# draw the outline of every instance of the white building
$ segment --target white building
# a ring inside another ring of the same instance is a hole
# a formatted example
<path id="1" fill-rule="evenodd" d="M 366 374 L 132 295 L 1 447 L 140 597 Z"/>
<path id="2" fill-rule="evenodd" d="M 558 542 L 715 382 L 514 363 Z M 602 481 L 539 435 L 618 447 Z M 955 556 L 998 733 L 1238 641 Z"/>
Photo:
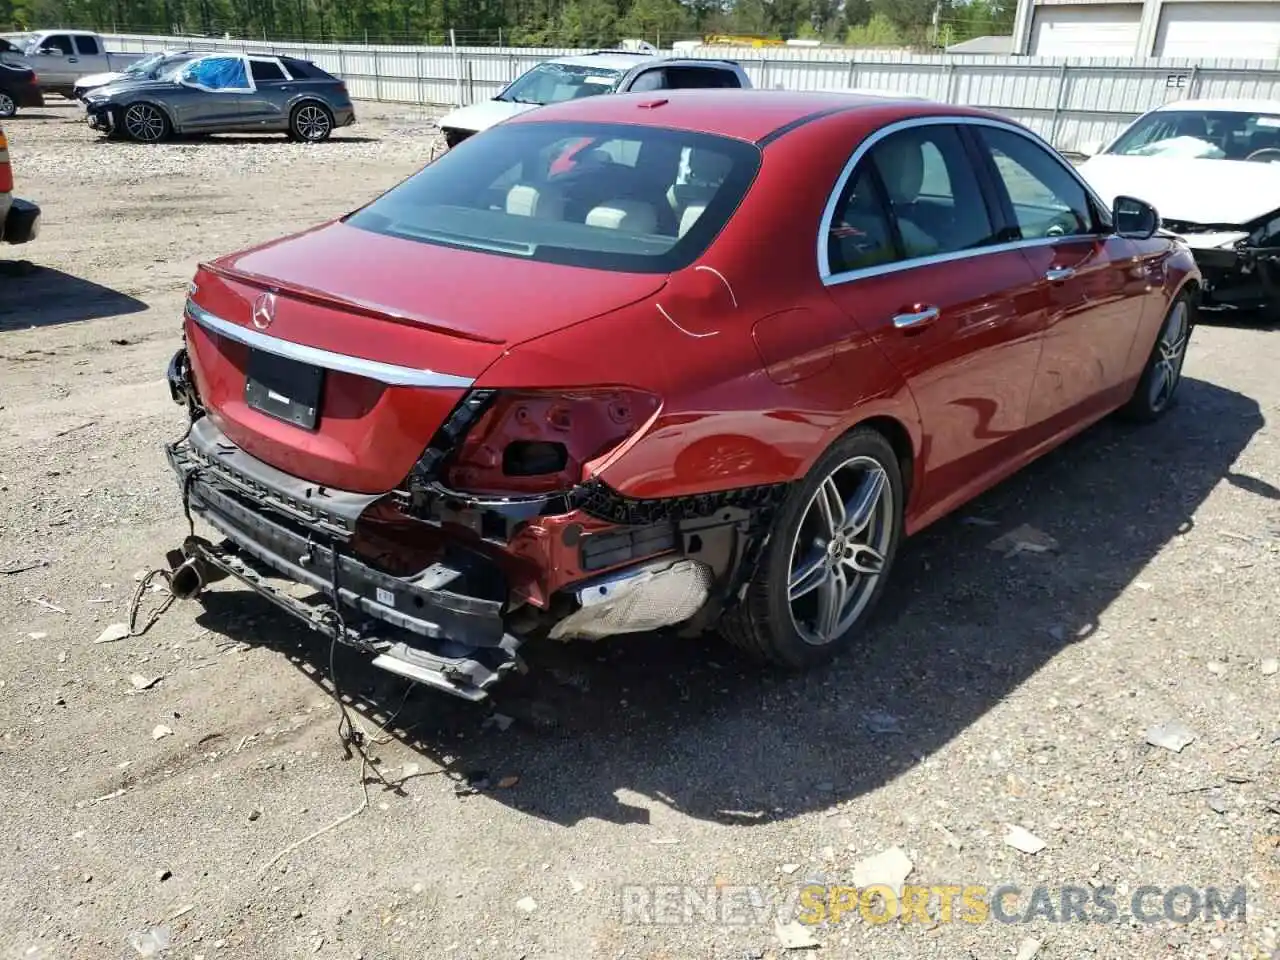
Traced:
<path id="1" fill-rule="evenodd" d="M 1077 0 L 1019 0 L 1014 29 L 1014 52 L 1024 55 L 1082 57 L 1176 57 L 1280 60 L 1280 0 Z"/>

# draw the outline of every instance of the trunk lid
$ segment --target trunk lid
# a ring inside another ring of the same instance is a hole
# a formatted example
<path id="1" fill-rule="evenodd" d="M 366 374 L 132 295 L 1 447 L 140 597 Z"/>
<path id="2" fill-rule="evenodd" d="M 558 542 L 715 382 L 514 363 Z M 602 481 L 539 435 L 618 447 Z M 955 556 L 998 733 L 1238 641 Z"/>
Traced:
<path id="1" fill-rule="evenodd" d="M 664 275 L 617 274 L 459 250 L 379 235 L 337 223 L 215 261 L 199 269 L 185 323 L 192 367 L 206 411 L 227 437 L 251 455 L 293 475 L 325 486 L 365 493 L 384 492 L 400 484 L 471 382 L 513 345 L 611 311 L 652 294 L 667 281 Z M 565 358 L 564 384 L 573 384 L 573 358 Z M 314 404 L 314 426 L 304 413 Z"/>

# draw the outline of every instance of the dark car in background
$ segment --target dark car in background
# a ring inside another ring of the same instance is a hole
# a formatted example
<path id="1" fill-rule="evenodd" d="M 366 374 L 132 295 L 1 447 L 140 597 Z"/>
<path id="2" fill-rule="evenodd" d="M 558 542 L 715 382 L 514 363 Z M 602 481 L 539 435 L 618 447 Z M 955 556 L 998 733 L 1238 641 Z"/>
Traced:
<path id="1" fill-rule="evenodd" d="M 0 118 L 12 118 L 20 107 L 40 107 L 44 105 L 43 95 L 38 84 L 37 74 L 31 69 L 0 61 Z"/>
<path id="2" fill-rule="evenodd" d="M 84 99 L 90 126 L 113 137 L 148 143 L 159 142 L 173 135 L 248 132 L 282 132 L 301 142 L 318 142 L 328 139 L 334 129 L 355 123 L 354 108 L 344 83 L 309 61 L 288 57 L 211 54 L 193 59 L 177 72 L 155 79 L 112 84 L 89 92 Z"/>

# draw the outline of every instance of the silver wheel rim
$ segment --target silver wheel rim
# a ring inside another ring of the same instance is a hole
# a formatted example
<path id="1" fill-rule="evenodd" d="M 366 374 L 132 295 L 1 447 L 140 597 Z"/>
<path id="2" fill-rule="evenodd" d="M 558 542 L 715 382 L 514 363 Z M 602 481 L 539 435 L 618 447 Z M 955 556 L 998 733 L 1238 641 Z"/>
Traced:
<path id="1" fill-rule="evenodd" d="M 1148 400 L 1153 411 L 1159 411 L 1168 405 L 1178 385 L 1185 356 L 1189 333 L 1189 316 L 1186 302 L 1179 301 L 1173 308 L 1162 330 L 1158 341 L 1152 380 L 1149 389 Z"/>
<path id="2" fill-rule="evenodd" d="M 318 106 L 305 106 L 299 109 L 296 119 L 296 127 L 299 134 L 304 140 L 318 140 L 323 138 L 328 132 L 330 125 L 326 112 Z"/>
<path id="3" fill-rule="evenodd" d="M 884 467 L 872 457 L 860 456 L 847 460 L 828 473 L 805 508 L 791 548 L 787 588 L 792 622 L 801 638 L 810 645 L 828 645 L 847 633 L 863 613 L 884 571 L 885 560 L 894 532 L 894 503 L 892 487 Z"/>
<path id="4" fill-rule="evenodd" d="M 16 105 L 12 97 L 5 93 L 0 93 L 0 115 L 5 117 L 12 116 L 16 109 Z"/>
<path id="5" fill-rule="evenodd" d="M 163 118 L 156 109 L 146 104 L 134 104 L 127 108 L 125 115 L 125 127 L 130 136 L 139 141 L 146 142 L 154 142 L 159 140 L 163 135 L 165 127 Z"/>

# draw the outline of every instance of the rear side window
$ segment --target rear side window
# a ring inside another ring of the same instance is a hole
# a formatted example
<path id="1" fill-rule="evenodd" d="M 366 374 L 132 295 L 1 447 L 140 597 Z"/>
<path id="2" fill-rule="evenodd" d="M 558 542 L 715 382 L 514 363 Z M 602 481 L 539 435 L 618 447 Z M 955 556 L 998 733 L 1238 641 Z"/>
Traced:
<path id="1" fill-rule="evenodd" d="M 730 138 L 644 126 L 524 122 L 498 125 L 451 151 L 346 220 L 351 226 L 404 239 L 529 259 L 621 272 L 665 273 L 684 267 L 704 251 L 737 207 L 757 172 L 761 156 L 756 146 Z"/>
<path id="2" fill-rule="evenodd" d="M 904 260 L 976 249 L 996 243 L 993 224 L 976 175 L 956 127 L 946 124 L 932 124 L 901 130 L 876 143 L 860 161 L 845 198 L 839 203 L 828 242 L 830 268 L 833 273 L 864 268 L 899 259 Z"/>
<path id="3" fill-rule="evenodd" d="M 255 82 L 283 81 L 287 78 L 279 65 L 273 62 L 265 61 L 251 60 L 250 64 L 252 76 Z"/>
<path id="4" fill-rule="evenodd" d="M 293 59 L 285 59 L 283 62 L 291 74 L 295 77 L 305 79 L 317 79 L 321 80 L 334 79 L 331 75 L 311 62 Z"/>
<path id="5" fill-rule="evenodd" d="M 96 38 L 83 36 L 79 36 L 74 39 L 80 55 L 95 56 L 101 53 L 99 44 Z"/>
<path id="6" fill-rule="evenodd" d="M 1023 239 L 1036 239 L 1060 236 L 1086 235 L 1095 232 L 1091 207 L 1086 190 L 1066 168 L 1065 164 L 1028 138 L 1004 129 L 982 126 L 977 128 L 982 141 L 988 148 L 999 177 L 1005 188 Z"/>
<path id="7" fill-rule="evenodd" d="M 671 89 L 705 88 L 739 88 L 741 85 L 736 74 L 729 70 L 711 67 L 695 67 L 686 66 L 666 68 L 668 85 Z"/>

